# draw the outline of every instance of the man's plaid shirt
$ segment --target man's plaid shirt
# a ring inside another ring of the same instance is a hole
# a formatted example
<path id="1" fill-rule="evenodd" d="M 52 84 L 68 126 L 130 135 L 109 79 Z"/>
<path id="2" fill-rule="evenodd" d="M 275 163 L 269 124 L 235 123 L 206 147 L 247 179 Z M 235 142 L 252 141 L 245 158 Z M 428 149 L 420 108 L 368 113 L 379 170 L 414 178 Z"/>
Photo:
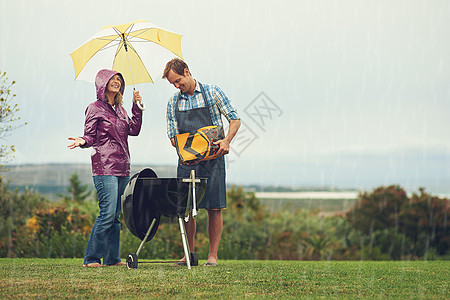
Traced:
<path id="1" fill-rule="evenodd" d="M 211 118 L 214 126 L 223 126 L 221 117 L 221 113 L 226 117 L 228 121 L 238 119 L 240 119 L 237 113 L 237 111 L 223 91 L 216 85 L 205 84 L 201 83 L 207 98 L 206 100 L 207 104 L 210 108 Z M 193 97 L 187 94 L 181 93 L 181 97 L 179 103 L 179 110 L 183 111 L 197 108 L 204 107 L 204 103 L 201 91 L 197 80 L 197 82 Z M 175 116 L 175 106 L 180 92 L 176 92 L 172 97 L 168 103 L 167 108 L 166 123 L 167 121 L 167 132 L 169 139 L 173 138 L 175 135 L 179 134 L 176 117 Z"/>

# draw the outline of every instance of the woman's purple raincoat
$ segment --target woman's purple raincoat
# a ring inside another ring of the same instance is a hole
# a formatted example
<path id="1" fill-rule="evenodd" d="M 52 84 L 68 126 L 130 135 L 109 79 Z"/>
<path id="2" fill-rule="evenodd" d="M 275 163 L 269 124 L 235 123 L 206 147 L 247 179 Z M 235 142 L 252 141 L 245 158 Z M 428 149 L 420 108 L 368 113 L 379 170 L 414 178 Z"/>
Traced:
<path id="1" fill-rule="evenodd" d="M 106 102 L 105 95 L 106 88 L 109 81 L 116 74 L 122 75 L 116 71 L 108 70 L 102 70 L 98 72 L 95 82 L 97 94 L 97 101 L 89 105 L 84 113 L 86 117 L 83 138 L 86 142 L 82 148 L 93 147 L 91 156 L 92 166 L 92 172 L 94 176 L 103 175 L 126 176 L 130 176 L 130 156 L 128 146 L 128 135 L 135 136 L 139 134 L 142 123 L 142 112 L 134 102 L 132 108 L 132 119 L 129 118 L 124 108 L 120 105 L 112 106 Z M 123 84 L 120 89 L 120 93 L 123 95 L 125 87 Z"/>

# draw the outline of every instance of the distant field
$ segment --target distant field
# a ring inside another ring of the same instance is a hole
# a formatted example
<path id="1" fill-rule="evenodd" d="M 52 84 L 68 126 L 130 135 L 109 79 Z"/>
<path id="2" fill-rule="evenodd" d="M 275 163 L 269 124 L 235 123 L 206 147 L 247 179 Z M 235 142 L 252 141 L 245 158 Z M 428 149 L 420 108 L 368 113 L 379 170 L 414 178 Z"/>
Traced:
<path id="1" fill-rule="evenodd" d="M 329 213 L 340 212 L 348 210 L 356 202 L 356 193 L 352 192 L 345 192 L 341 193 L 331 192 L 257 192 L 255 195 L 263 206 L 270 212 L 275 212 L 286 209 L 294 210 L 301 209 L 313 210 L 317 209 L 322 212 Z M 17 188 L 22 193 L 27 187 L 42 194 L 52 201 L 56 201 L 60 200 L 60 194 L 67 194 L 67 186 L 51 186 L 43 185 L 21 186 L 11 184 L 9 188 L 13 189 Z M 87 186 L 92 190 L 94 190 L 92 185 Z"/>
<path id="2" fill-rule="evenodd" d="M 358 195 L 358 191 L 303 191 L 301 192 L 256 192 L 255 196 L 261 199 L 356 199 Z"/>
<path id="3" fill-rule="evenodd" d="M 280 193 L 262 192 L 254 194 L 260 201 L 261 204 L 270 212 L 275 212 L 286 209 L 293 210 L 303 209 L 310 210 L 319 210 L 324 213 L 337 213 L 346 211 L 352 207 L 356 201 L 357 192 L 352 191 L 350 192 L 290 192 Z"/>
<path id="4" fill-rule="evenodd" d="M 334 213 L 342 212 L 346 211 L 352 207 L 356 201 L 356 199 L 260 199 L 260 203 L 270 212 L 275 212 L 286 209 L 293 210 L 304 209 L 309 210 L 313 210 L 317 209 L 322 212 L 329 213 Z"/>

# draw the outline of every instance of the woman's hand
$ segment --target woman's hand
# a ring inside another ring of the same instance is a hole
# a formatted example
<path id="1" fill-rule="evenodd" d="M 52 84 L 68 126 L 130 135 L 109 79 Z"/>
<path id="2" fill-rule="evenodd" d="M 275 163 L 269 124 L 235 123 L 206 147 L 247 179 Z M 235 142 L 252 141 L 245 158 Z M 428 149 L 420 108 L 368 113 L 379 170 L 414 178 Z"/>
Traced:
<path id="1" fill-rule="evenodd" d="M 142 104 L 142 98 L 139 94 L 139 91 L 133 91 L 133 103 L 135 103 L 141 111 L 143 111 L 145 110 L 145 106 L 143 102 Z"/>
<path id="2" fill-rule="evenodd" d="M 136 103 L 142 104 L 142 98 L 139 94 L 139 91 L 133 91 L 133 103 L 134 103 L 138 104 Z"/>
<path id="3" fill-rule="evenodd" d="M 69 137 L 68 139 L 73 141 L 73 143 L 67 146 L 69 149 L 73 149 L 80 146 L 84 145 L 87 142 L 82 138 L 78 137 L 72 138 L 74 137 Z"/>

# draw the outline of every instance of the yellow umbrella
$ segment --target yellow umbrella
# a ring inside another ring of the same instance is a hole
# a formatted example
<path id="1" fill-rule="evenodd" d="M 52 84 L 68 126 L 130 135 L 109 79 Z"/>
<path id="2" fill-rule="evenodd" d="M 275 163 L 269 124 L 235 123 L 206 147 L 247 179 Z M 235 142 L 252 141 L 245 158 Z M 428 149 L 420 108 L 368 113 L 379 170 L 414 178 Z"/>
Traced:
<path id="1" fill-rule="evenodd" d="M 105 26 L 101 30 L 85 43 L 70 54 L 74 63 L 75 75 L 75 79 L 79 79 L 94 82 L 97 72 L 101 69 L 112 69 L 121 73 L 124 77 L 126 85 L 142 83 L 148 82 L 153 83 L 153 78 L 155 78 L 163 72 L 165 64 L 176 55 L 182 59 L 181 46 L 181 35 L 166 30 L 145 20 L 141 20 L 133 22 L 114 26 Z"/>

